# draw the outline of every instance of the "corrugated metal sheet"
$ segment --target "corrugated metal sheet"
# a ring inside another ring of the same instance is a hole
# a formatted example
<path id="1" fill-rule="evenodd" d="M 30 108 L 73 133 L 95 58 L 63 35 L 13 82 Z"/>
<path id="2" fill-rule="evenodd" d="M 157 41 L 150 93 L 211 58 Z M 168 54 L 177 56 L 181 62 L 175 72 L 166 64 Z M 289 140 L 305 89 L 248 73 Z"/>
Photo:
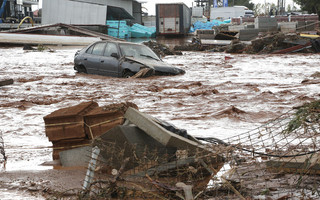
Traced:
<path id="1" fill-rule="evenodd" d="M 106 20 L 107 12 L 107 6 L 98 4 L 88 3 L 75 1 L 63 0 L 43 0 L 43 10 L 42 23 L 45 24 L 59 23 L 74 24 L 105 24 Z"/>
<path id="2" fill-rule="evenodd" d="M 191 23 L 191 11 L 185 4 L 181 3 L 172 4 L 168 3 L 170 4 L 157 4 L 156 7 L 156 16 L 157 34 L 186 34 L 189 30 Z"/>

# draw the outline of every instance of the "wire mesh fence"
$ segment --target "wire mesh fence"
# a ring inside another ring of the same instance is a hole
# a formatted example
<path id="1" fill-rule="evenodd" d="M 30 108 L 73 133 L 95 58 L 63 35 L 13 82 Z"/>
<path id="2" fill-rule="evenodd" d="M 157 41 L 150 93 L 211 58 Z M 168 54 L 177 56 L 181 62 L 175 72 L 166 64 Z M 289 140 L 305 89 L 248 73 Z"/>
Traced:
<path id="1" fill-rule="evenodd" d="M 210 138 L 196 138 L 203 142 L 197 149 L 180 149 L 149 144 L 141 145 L 133 144 L 129 142 L 119 143 L 113 141 L 95 140 L 93 145 L 98 146 L 101 151 L 98 160 L 98 172 L 109 176 L 104 178 L 96 177 L 86 190 L 79 192 L 79 199 L 204 199 L 291 199 L 320 199 L 320 157 L 319 153 L 320 125 L 320 100 L 293 110 L 266 124 L 251 131 L 224 139 Z"/>
<path id="2" fill-rule="evenodd" d="M 4 140 L 3 139 L 2 133 L 0 130 L 0 163 L 4 163 L 4 168 L 5 166 L 5 165 L 7 158 L 5 152 Z"/>

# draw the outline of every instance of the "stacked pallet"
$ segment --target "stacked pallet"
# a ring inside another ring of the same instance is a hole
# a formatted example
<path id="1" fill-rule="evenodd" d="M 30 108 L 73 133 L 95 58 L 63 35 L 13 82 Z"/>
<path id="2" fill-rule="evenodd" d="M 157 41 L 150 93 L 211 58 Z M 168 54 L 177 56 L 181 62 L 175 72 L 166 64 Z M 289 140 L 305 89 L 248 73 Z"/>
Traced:
<path id="1" fill-rule="evenodd" d="M 91 101 L 78 104 L 78 105 L 66 108 L 59 109 L 44 117 L 46 135 L 53 144 L 53 160 L 59 159 L 59 153 L 62 151 L 91 144 L 92 139 L 101 135 L 117 125 L 123 124 L 124 120 L 123 115 L 129 106 L 137 108 L 136 104 L 128 103 L 112 104 L 112 105 L 101 107 L 95 102 Z"/>

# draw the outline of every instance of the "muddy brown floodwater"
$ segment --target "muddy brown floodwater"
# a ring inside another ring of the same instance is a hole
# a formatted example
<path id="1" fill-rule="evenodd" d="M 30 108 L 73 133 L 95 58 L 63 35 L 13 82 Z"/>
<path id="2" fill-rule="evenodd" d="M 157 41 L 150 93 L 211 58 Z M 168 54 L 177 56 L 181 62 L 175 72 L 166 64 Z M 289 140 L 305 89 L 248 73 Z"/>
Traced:
<path id="1" fill-rule="evenodd" d="M 174 66 L 184 69 L 187 73 L 181 76 L 159 77 L 152 77 L 144 79 L 125 79 L 75 73 L 73 69 L 73 55 L 79 48 L 60 49 L 53 53 L 47 52 L 27 52 L 19 48 L 1 48 L 0 53 L 0 79 L 12 78 L 16 82 L 12 85 L 0 87 L 0 128 L 5 144 L 5 150 L 8 157 L 7 167 L 0 172 L 0 200 L 6 197 L 11 188 L 15 196 L 17 188 L 20 193 L 33 189 L 37 192 L 42 191 L 48 188 L 59 190 L 74 188 L 80 188 L 84 176 L 84 172 L 54 170 L 49 167 L 44 167 L 39 164 L 51 160 L 52 149 L 46 147 L 53 145 L 46 139 L 43 117 L 57 109 L 78 104 L 80 102 L 95 100 L 100 106 L 126 101 L 130 101 L 138 105 L 141 111 L 170 122 L 181 128 L 187 129 L 191 135 L 205 137 L 216 137 L 221 139 L 253 129 L 303 103 L 319 99 L 320 87 L 319 83 L 312 75 L 320 71 L 320 54 L 274 55 L 233 55 L 221 53 L 189 52 L 183 52 L 183 56 L 168 56 L 163 59 Z M 34 189 L 39 186 L 39 190 Z"/>

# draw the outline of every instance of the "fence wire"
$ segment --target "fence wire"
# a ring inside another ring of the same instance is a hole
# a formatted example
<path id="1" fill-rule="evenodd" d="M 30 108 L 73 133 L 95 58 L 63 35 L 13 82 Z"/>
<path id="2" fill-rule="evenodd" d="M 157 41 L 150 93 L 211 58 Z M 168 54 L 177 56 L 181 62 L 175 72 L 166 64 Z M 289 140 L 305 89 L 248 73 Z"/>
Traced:
<path id="1" fill-rule="evenodd" d="M 320 100 L 293 110 L 266 124 L 251 131 L 221 140 L 216 138 L 199 138 L 207 147 L 195 149 L 182 149 L 158 148 L 154 146 L 139 146 L 127 144 L 107 143 L 103 141 L 94 142 L 101 150 L 99 165 L 104 167 L 103 174 L 113 174 L 107 179 L 95 179 L 85 194 L 80 198 L 99 199 L 109 198 L 124 199 L 260 199 L 320 199 L 320 157 L 319 153 L 320 125 Z M 192 187 L 192 198 L 188 197 L 188 185 Z"/>
<path id="2" fill-rule="evenodd" d="M 4 142 L 2 133 L 0 130 L 0 163 L 4 163 L 4 165 L 7 159 L 5 152 Z"/>

